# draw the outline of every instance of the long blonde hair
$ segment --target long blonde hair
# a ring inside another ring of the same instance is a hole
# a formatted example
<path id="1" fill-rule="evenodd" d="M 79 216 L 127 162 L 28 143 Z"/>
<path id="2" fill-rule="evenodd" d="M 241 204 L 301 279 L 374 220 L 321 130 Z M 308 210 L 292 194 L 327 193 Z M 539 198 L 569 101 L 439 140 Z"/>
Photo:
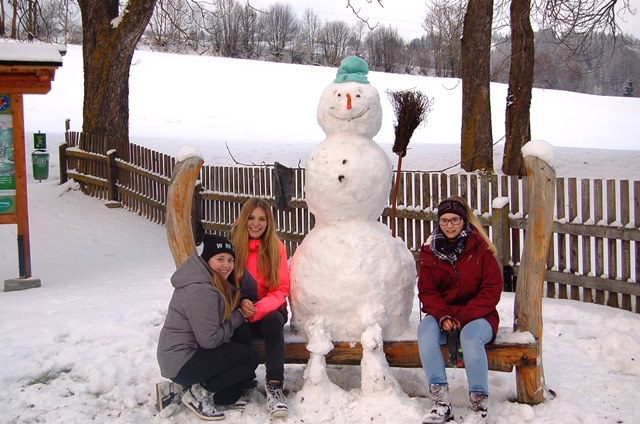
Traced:
<path id="1" fill-rule="evenodd" d="M 230 232 L 230 239 L 236 250 L 236 259 L 234 268 L 234 272 L 239 280 L 245 271 L 245 266 L 248 256 L 249 233 L 248 228 L 248 223 L 249 217 L 255 209 L 260 208 L 265 212 L 267 223 L 266 229 L 260 238 L 260 245 L 258 261 L 258 271 L 269 288 L 276 288 L 279 284 L 279 270 L 280 258 L 279 239 L 275 230 L 275 223 L 271 207 L 268 202 L 263 199 L 257 198 L 251 198 L 245 202 L 237 219 Z"/>
<path id="2" fill-rule="evenodd" d="M 495 257 L 497 254 L 496 248 L 484 230 L 479 220 L 473 212 L 465 199 L 460 196 L 456 195 L 444 200 L 451 200 L 456 201 L 460 203 L 464 206 L 467 217 L 467 220 L 471 226 L 475 227 L 478 233 L 486 243 L 489 249 Z"/>
<path id="3" fill-rule="evenodd" d="M 225 279 L 219 272 L 211 270 L 212 276 L 211 282 L 214 288 L 215 288 L 222 294 L 224 306 L 224 319 L 227 320 L 233 311 L 238 307 L 240 300 L 240 293 L 239 282 L 232 271 L 232 280 L 230 281 Z M 233 290 L 232 286 L 233 286 L 237 289 Z"/>

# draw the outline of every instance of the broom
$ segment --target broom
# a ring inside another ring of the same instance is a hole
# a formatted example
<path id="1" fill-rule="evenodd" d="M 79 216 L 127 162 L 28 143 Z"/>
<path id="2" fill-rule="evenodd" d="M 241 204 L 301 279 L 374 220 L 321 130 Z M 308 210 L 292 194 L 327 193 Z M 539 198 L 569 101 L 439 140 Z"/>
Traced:
<path id="1" fill-rule="evenodd" d="M 406 154 L 408 145 L 415 129 L 423 122 L 431 108 L 432 100 L 419 91 L 411 90 L 404 90 L 402 91 L 387 91 L 387 94 L 392 104 L 396 117 L 396 124 L 394 125 L 395 139 L 392 149 L 393 152 L 398 155 L 398 161 L 396 177 L 392 197 L 391 224 L 392 236 L 396 237 L 396 205 L 400 179 L 401 175 L 402 159 Z"/>

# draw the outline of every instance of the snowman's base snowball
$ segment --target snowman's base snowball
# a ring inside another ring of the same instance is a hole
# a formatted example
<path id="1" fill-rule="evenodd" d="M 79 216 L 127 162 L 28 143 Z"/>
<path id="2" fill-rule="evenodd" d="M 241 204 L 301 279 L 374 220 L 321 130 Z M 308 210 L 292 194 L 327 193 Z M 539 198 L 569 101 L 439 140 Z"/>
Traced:
<path id="1" fill-rule="evenodd" d="M 407 331 L 413 302 L 416 271 L 414 258 L 402 240 L 391 237 L 388 226 L 376 221 L 370 222 L 353 221 L 327 226 L 316 226 L 305 238 L 294 254 L 291 264 L 291 282 L 292 324 L 297 328 L 305 328 L 305 323 L 321 316 L 324 320 L 325 330 L 329 332 L 332 340 L 358 342 L 366 329 L 377 323 L 382 329 L 383 338 L 390 339 Z"/>

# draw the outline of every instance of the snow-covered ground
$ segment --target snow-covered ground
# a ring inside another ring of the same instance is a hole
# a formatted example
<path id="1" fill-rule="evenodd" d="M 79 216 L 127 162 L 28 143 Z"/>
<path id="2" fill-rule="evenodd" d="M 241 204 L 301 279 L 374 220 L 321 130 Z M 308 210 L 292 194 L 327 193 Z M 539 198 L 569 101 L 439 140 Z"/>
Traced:
<path id="1" fill-rule="evenodd" d="M 0 422 L 19 423 L 151 422 L 156 423 L 197 423 L 202 422 L 183 407 L 171 407 L 157 414 L 153 389 L 160 377 L 154 351 L 171 293 L 169 278 L 175 268 L 166 241 L 165 229 L 123 209 L 107 209 L 101 201 L 81 195 L 73 182 L 58 185 L 56 149 L 66 116 L 72 118 L 72 127 L 80 128 L 81 105 L 80 50 L 72 45 L 48 95 L 25 97 L 27 146 L 32 148 L 31 133 L 40 130 L 47 133 L 51 162 L 50 179 L 39 184 L 29 176 L 29 213 L 33 275 L 43 282 L 40 288 L 0 294 Z M 187 57 L 139 52 L 132 70 L 132 134 L 136 143 L 174 155 L 184 143 L 198 147 L 208 163 L 231 162 L 223 143 L 227 141 L 238 161 L 302 163 L 323 134 L 315 122 L 315 109 L 323 88 L 334 78 L 335 69 L 198 57 Z M 515 375 L 489 372 L 491 423 L 639 423 L 637 401 L 640 397 L 640 315 L 607 307 L 566 300 L 544 299 L 544 360 L 546 384 L 558 394 L 555 399 L 533 407 L 511 402 L 515 395 Z M 640 99 L 606 98 L 562 92 L 534 91 L 533 138 L 546 140 L 556 147 L 556 168 L 561 175 L 638 179 L 640 163 L 637 138 L 640 133 Z M 402 389 L 362 395 L 359 367 L 329 367 L 331 382 L 318 391 L 302 391 L 304 366 L 286 365 L 286 384 L 290 392 L 290 423 L 417 423 L 432 404 L 426 397 L 426 381 L 420 369 L 393 369 Z M 453 81 L 372 73 L 369 78 L 379 91 L 417 87 L 435 97 L 435 108 L 426 127 L 416 133 L 404 169 L 440 169 L 458 162 L 458 147 L 453 144 L 459 132 L 459 92 Z M 15 225 L 1 225 L 0 230 L 0 279 L 18 277 L 16 233 Z M 457 421 L 468 412 L 466 379 L 463 370 L 449 370 Z M 227 422 L 259 424 L 269 421 L 262 396 L 243 413 L 229 411 Z M 499 308 L 503 326 L 510 327 L 513 317 L 513 294 L 504 293 Z M 392 142 L 390 105 L 383 105 L 387 122 L 377 140 Z M 503 103 L 505 86 L 496 86 L 497 102 Z M 257 377 L 264 378 L 262 365 Z"/>

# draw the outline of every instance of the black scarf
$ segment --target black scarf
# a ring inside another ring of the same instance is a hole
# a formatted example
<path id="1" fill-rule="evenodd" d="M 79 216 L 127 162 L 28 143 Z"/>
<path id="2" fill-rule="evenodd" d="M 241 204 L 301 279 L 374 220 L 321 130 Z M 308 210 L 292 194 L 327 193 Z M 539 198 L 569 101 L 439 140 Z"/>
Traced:
<path id="1" fill-rule="evenodd" d="M 464 250 L 468 236 L 472 231 L 468 223 L 466 223 L 463 229 L 454 241 L 449 241 L 438 226 L 431 235 L 431 242 L 430 246 L 432 252 L 437 259 L 451 263 L 453 265 Z"/>

